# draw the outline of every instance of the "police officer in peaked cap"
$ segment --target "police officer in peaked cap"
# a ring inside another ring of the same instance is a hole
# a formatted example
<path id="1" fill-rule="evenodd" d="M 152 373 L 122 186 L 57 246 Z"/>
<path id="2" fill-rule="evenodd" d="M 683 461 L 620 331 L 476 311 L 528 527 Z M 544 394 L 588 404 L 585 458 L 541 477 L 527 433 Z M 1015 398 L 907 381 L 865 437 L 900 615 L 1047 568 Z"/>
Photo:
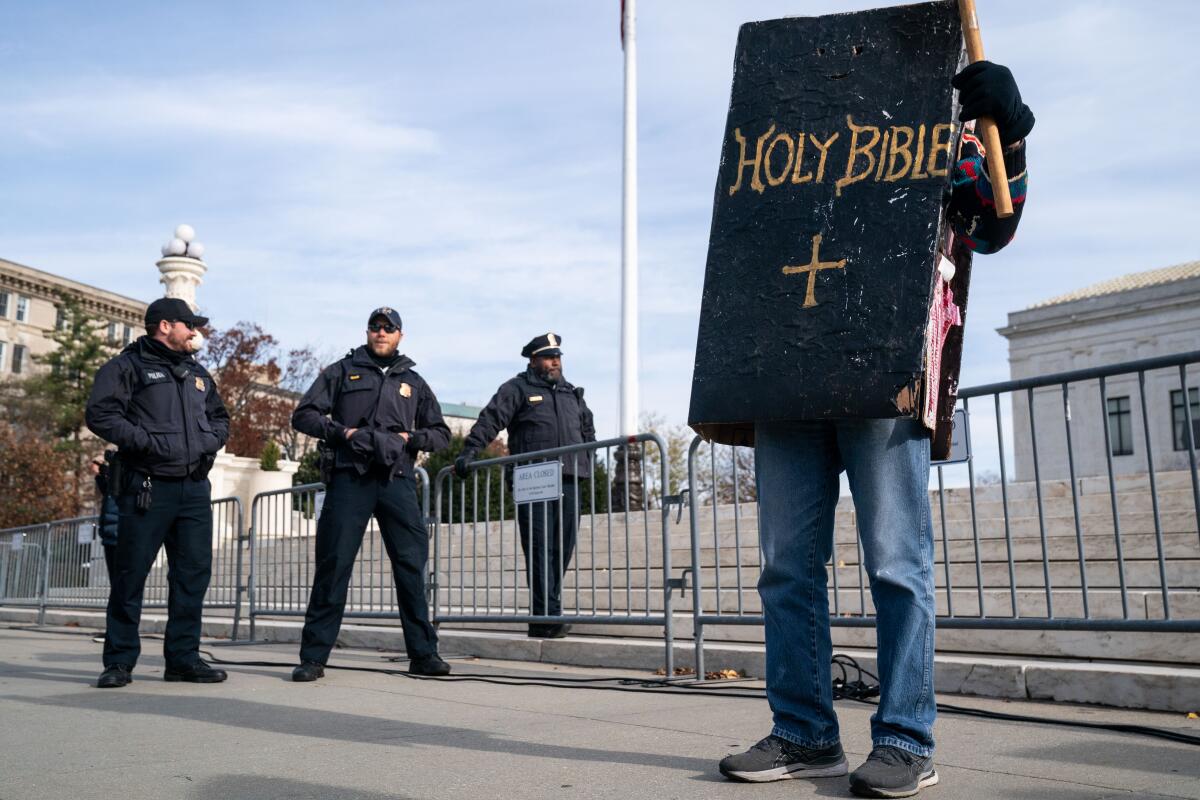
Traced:
<path id="1" fill-rule="evenodd" d="M 584 400 L 584 390 L 565 380 L 562 370 L 562 337 L 550 332 L 532 339 L 520 352 L 529 361 L 526 369 L 501 385 L 470 430 L 455 466 L 458 477 L 466 477 L 476 455 L 494 440 L 501 429 L 508 429 L 508 450 L 514 455 L 595 441 L 593 416 Z M 589 451 L 563 457 L 562 500 L 519 505 L 517 515 L 527 577 L 531 591 L 531 615 L 536 616 L 558 616 L 562 614 L 561 595 L 562 576 L 574 552 L 579 515 L 576 480 L 591 478 L 593 454 Z M 530 637 L 559 638 L 566 635 L 569 625 L 536 623 L 529 626 Z"/>
<path id="2" fill-rule="evenodd" d="M 107 616 L 102 673 L 96 686 L 113 689 L 128 684 L 140 653 L 139 626 L 144 586 L 160 547 L 165 547 L 169 568 L 168 621 L 164 639 L 165 680 L 204 683 L 225 681 L 226 673 L 205 663 L 199 655 L 203 599 L 211 577 L 212 539 L 211 485 L 206 477 L 229 434 L 229 416 L 209 373 L 192 358 L 188 344 L 196 328 L 207 325 L 207 318 L 195 315 L 185 300 L 163 297 L 150 304 L 145 315 L 146 332 L 98 370 L 85 412 L 86 425 L 96 435 L 120 449 L 108 491 L 117 498 L 118 532 Z"/>
<path id="3" fill-rule="evenodd" d="M 305 394 L 291 417 L 293 428 L 321 441 L 329 459 L 325 502 L 317 525 L 316 570 L 303 630 L 299 664 L 292 673 L 294 681 L 311 681 L 321 678 L 341 625 L 352 570 L 369 520 L 374 515 L 393 568 L 401 620 L 411 674 L 448 675 L 451 667 L 437 655 L 437 635 L 429 620 L 424 579 L 428 556 L 428 535 L 417 493 L 415 462 L 420 451 L 435 451 L 448 446 L 450 434 L 434 392 L 413 368 L 414 362 L 397 350 L 403 335 L 400 314 L 388 306 L 370 312 L 366 343 L 325 369 Z"/>

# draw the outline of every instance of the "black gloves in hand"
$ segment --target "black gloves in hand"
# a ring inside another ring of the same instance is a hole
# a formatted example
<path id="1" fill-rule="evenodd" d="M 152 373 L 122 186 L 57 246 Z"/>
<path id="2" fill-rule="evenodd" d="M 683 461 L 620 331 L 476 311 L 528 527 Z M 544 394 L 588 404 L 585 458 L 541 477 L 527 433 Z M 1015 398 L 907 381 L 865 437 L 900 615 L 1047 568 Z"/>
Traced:
<path id="1" fill-rule="evenodd" d="M 988 61 L 979 61 L 969 65 L 952 79 L 952 85 L 959 90 L 962 109 L 960 117 L 963 121 L 976 119 L 983 116 L 991 117 L 996 123 L 1002 145 L 1007 146 L 1026 137 L 1033 127 L 1035 119 L 1030 109 L 1023 103 L 1015 81 L 1008 68 Z"/>
<path id="2" fill-rule="evenodd" d="M 454 466 L 455 474 L 461 479 L 465 479 L 469 472 L 469 466 L 474 459 L 475 454 L 465 451 L 456 458 Z"/>

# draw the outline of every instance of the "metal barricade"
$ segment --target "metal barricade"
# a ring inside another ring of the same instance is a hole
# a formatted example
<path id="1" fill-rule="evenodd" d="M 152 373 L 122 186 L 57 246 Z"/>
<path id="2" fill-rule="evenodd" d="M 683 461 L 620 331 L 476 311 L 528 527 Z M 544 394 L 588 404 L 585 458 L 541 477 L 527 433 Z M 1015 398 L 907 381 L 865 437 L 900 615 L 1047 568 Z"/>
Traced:
<path id="1" fill-rule="evenodd" d="M 962 464 L 936 464 L 930 476 L 938 627 L 968 629 L 1199 632 L 1200 621 L 1200 490 L 1195 453 L 1200 424 L 1200 392 L 1187 367 L 1200 363 L 1198 352 L 963 389 L 959 392 L 975 453 Z M 709 445 L 696 438 L 688 455 L 696 671 L 702 675 L 705 625 L 762 625 L 763 619 L 756 587 L 762 561 L 753 484 L 753 449 Z M 830 621 L 834 626 L 874 626 L 875 617 L 853 508 L 838 507 L 828 572 Z"/>
<path id="2" fill-rule="evenodd" d="M 43 611 L 39 623 L 44 622 L 44 608 L 99 609 L 106 608 L 111 587 L 105 552 L 99 533 L 99 517 L 92 515 L 54 521 L 0 532 L 0 605 L 38 605 Z M 242 584 L 242 511 L 240 498 L 229 497 L 211 500 L 213 519 L 213 552 L 212 577 L 204 601 L 205 609 L 233 609 L 235 638 L 240 615 Z M 147 578 L 143 595 L 142 608 L 160 609 L 168 607 L 169 593 L 167 556 L 164 548 L 157 555 Z M 36 552 L 40 571 L 36 598 L 13 596 L 13 586 L 23 593 L 32 588 L 28 560 L 22 553 Z"/>
<path id="3" fill-rule="evenodd" d="M 314 580 L 317 524 L 324 505 L 325 487 L 321 482 L 258 494 L 252 500 L 249 533 L 250 564 L 248 581 L 250 638 L 255 639 L 257 616 L 304 616 Z M 353 569 L 344 616 L 367 618 L 395 618 L 399 615 L 391 565 L 375 520 L 370 519 Z M 429 478 L 424 468 L 415 469 L 423 519 L 429 522 Z"/>
<path id="4" fill-rule="evenodd" d="M 652 433 L 473 462 L 468 477 L 459 480 L 449 466 L 436 475 L 434 499 L 434 618 L 437 622 L 662 626 L 664 632 L 667 675 L 673 671 L 672 588 L 682 588 L 682 580 L 672 578 L 668 509 L 679 498 L 670 496 L 665 442 Z M 555 576 L 559 576 L 561 609 L 553 608 Z M 576 516 L 574 544 L 570 540 L 571 516 Z M 534 606 L 533 596 L 547 598 L 539 608 Z"/>
<path id="5" fill-rule="evenodd" d="M 0 531 L 0 605 L 24 607 L 35 607 L 39 608 L 38 625 L 43 624 L 45 619 L 45 592 L 47 569 L 47 562 L 45 557 L 48 525 L 41 524 L 11 528 Z"/>

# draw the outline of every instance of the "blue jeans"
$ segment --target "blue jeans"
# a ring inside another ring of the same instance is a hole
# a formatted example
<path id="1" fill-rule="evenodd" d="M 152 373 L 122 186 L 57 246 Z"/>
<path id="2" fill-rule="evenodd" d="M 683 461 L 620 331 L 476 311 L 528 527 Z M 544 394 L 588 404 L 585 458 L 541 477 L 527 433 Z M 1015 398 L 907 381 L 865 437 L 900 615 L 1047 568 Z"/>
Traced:
<path id="1" fill-rule="evenodd" d="M 855 505 L 860 537 L 877 616 L 877 643 L 881 701 L 871 721 L 873 745 L 892 745 L 922 756 L 932 755 L 936 706 L 932 682 L 935 620 L 932 535 L 928 494 L 930 438 L 919 422 L 907 418 L 800 422 L 758 423 L 755 430 L 760 535 L 764 564 L 758 586 L 765 615 L 767 694 L 774 717 L 773 734 L 806 747 L 824 747 L 839 741 L 838 721 L 832 706 L 831 645 L 826 563 L 831 559 L 840 471 L 846 470 Z"/>

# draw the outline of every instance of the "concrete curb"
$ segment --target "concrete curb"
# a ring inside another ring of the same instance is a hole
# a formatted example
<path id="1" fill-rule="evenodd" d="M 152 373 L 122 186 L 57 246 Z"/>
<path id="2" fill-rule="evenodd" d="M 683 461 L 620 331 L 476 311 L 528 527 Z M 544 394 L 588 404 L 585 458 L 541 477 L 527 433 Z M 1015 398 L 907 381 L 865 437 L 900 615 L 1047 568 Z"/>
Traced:
<path id="1" fill-rule="evenodd" d="M 1076 661 L 938 653 L 935 660 L 935 682 L 938 692 L 996 698 L 1047 700 L 1149 710 L 1184 712 L 1200 711 L 1200 669 L 1190 666 L 1150 665 L 1126 662 Z M 580 666 L 654 670 L 664 666 L 664 644 L 658 640 L 577 635 L 555 640 L 530 639 L 520 633 L 442 627 L 438 628 L 443 654 Z M 749 676 L 762 676 L 765 671 L 765 651 L 761 645 L 716 642 L 705 646 L 706 665 L 710 670 L 732 669 Z M 340 646 L 397 651 L 405 649 L 399 626 L 348 624 L 342 626 L 338 641 Z M 292 643 L 299 642 L 302 619 L 287 620 L 256 620 L 257 641 Z M 101 629 L 102 612 L 46 609 L 46 625 Z M 232 631 L 232 619 L 210 616 L 204 620 L 203 634 L 207 637 L 228 639 Z M 852 656 L 864 669 L 877 674 L 875 650 L 838 647 L 835 652 Z M 36 608 L 0 608 L 0 621 L 30 624 L 37 620 Z M 676 666 L 694 666 L 694 648 L 689 640 L 675 642 Z M 142 617 L 142 633 L 163 633 L 166 615 L 147 614 Z M 249 631 L 243 620 L 242 635 Z"/>

